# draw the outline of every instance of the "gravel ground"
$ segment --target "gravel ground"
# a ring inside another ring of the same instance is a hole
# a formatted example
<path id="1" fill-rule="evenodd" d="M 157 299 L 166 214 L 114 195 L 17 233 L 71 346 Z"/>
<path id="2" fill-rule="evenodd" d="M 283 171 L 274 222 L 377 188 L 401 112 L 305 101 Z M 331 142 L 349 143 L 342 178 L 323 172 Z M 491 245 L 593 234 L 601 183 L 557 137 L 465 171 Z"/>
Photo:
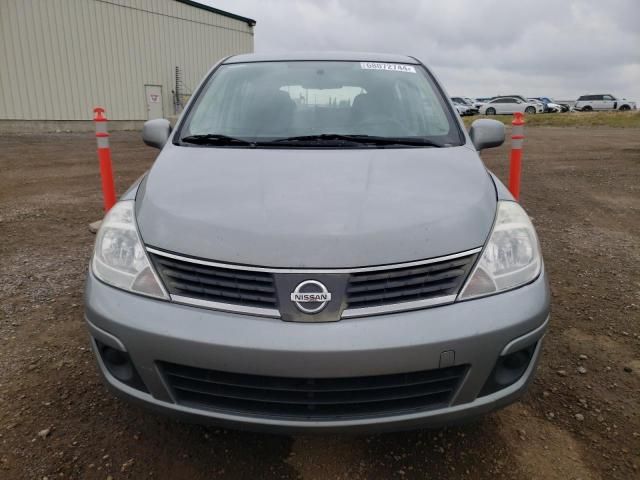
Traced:
<path id="1" fill-rule="evenodd" d="M 551 279 L 553 299 L 552 322 L 535 382 L 521 402 L 466 426 L 438 430 L 372 435 L 277 436 L 226 430 L 180 423 L 115 399 L 100 382 L 81 315 L 83 281 L 94 237 L 86 226 L 102 214 L 94 137 L 84 134 L 0 136 L 0 479 L 118 479 L 123 478 L 212 479 L 392 479 L 458 478 L 581 479 L 640 479 L 640 129 L 529 127 L 524 152 L 523 202 L 537 226 Z M 112 135 L 117 187 L 121 192 L 151 164 L 157 152 L 144 146 L 137 133 L 122 132 Z M 508 151 L 506 146 L 483 154 L 488 166 L 505 179 Z"/>

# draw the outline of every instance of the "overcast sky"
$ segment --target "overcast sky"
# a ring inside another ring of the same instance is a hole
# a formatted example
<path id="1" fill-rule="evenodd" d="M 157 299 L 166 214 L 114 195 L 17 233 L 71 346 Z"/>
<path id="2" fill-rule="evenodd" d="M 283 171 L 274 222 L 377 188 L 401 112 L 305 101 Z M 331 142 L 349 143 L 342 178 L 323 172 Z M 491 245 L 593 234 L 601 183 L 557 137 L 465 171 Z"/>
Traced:
<path id="1" fill-rule="evenodd" d="M 199 0 L 215 7 L 255 19 L 255 52 L 303 50 L 348 50 L 402 53 L 417 56 L 434 71 L 450 94 L 476 97 L 512 93 L 534 96 L 551 96 L 557 99 L 574 99 L 584 93 L 610 93 L 640 102 L 640 0 L 326 0 Z"/>

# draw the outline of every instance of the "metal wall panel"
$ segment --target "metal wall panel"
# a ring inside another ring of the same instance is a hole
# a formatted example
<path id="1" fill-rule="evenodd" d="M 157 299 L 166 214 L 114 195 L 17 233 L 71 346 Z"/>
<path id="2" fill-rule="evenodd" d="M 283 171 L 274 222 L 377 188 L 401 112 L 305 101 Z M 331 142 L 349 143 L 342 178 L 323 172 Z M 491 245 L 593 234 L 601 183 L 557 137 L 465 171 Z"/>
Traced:
<path id="1" fill-rule="evenodd" d="M 171 0 L 0 0 L 0 119 L 29 120 L 88 120 L 92 118 L 92 108 L 96 105 L 104 105 L 111 120 L 145 120 L 147 116 L 144 84 L 162 85 L 164 115 L 173 114 L 173 97 L 171 92 L 175 87 L 175 67 L 180 66 L 186 88 L 192 90 L 211 66 L 223 56 L 253 51 L 253 28 L 245 22 Z"/>

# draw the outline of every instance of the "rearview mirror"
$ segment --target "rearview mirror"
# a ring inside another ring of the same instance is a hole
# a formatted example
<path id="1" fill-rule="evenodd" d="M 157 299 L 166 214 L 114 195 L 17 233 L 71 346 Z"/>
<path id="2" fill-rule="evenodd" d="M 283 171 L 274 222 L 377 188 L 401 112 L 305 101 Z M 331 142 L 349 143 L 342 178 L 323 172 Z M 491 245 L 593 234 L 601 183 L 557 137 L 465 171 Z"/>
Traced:
<path id="1" fill-rule="evenodd" d="M 496 147 L 502 145 L 505 139 L 505 128 L 503 123 L 499 121 L 490 119 L 477 119 L 472 124 L 469 133 L 471 139 L 475 147 L 478 151 L 488 148 Z"/>
<path id="2" fill-rule="evenodd" d="M 164 119 L 153 119 L 144 123 L 142 137 L 145 144 L 157 148 L 162 149 L 169 137 L 171 132 L 171 126 L 168 120 Z"/>

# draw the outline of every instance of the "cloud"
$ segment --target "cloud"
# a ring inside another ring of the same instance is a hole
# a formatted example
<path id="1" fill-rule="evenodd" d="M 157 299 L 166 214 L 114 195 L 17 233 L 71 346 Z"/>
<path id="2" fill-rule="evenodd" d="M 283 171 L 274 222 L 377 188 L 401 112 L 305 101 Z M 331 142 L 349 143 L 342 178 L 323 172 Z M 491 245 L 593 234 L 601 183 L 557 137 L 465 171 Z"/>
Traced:
<path id="1" fill-rule="evenodd" d="M 245 0 L 241 2 L 229 0 L 201 0 L 216 7 L 256 19 L 255 48 L 258 52 L 303 50 L 350 50 L 404 53 L 418 57 L 437 74 L 449 92 L 459 95 L 482 96 L 519 92 L 531 96 L 546 95 L 570 100 L 589 92 L 611 93 L 640 101 L 640 3 L 636 0 L 521 0 L 517 2 L 498 0 L 448 0 L 444 1 L 394 0 L 331 0 L 320 2 L 312 0 Z"/>

